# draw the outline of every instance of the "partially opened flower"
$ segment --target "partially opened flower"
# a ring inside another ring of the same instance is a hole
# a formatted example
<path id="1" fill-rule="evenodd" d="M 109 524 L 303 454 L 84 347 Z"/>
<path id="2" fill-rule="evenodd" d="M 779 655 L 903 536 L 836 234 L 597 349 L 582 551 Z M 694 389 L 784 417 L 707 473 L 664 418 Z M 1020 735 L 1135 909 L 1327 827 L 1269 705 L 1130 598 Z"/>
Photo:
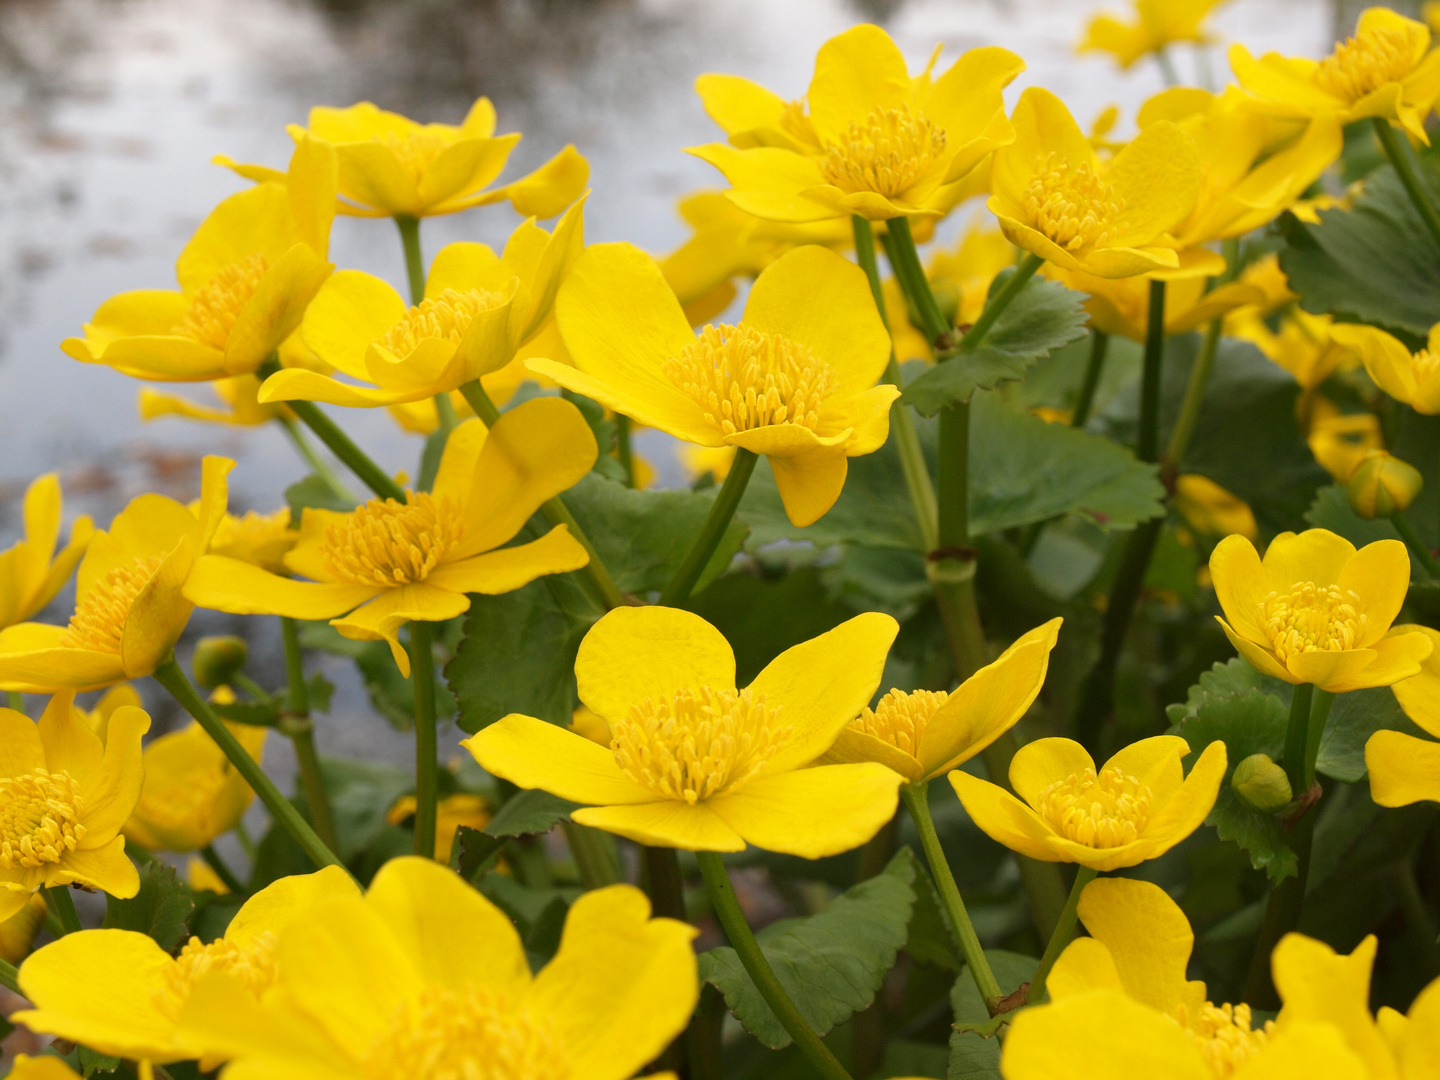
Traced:
<path id="1" fill-rule="evenodd" d="M 1281 534 L 1273 539 L 1262 562 L 1251 541 L 1237 534 L 1224 538 L 1212 553 L 1209 567 L 1224 617 L 1216 618 L 1241 655 L 1259 671 L 1293 684 L 1308 683 L 1333 693 L 1391 684 L 1416 674 L 1431 650 L 1430 640 L 1421 633 L 1388 634 L 1410 587 L 1410 556 L 1399 540 L 1379 540 L 1359 550 L 1343 538 L 1322 528 Z"/>
<path id="2" fill-rule="evenodd" d="M 596 623 L 582 641 L 575 664 L 580 701 L 607 723 L 611 737 L 609 750 L 579 734 L 528 716 L 511 714 L 463 742 L 484 769 L 523 788 L 539 788 L 588 806 L 572 813 L 572 819 L 644 843 L 700 851 L 739 851 L 747 844 L 813 859 L 864 844 L 895 812 L 900 775 L 876 763 L 811 765 L 873 696 L 898 625 L 889 615 L 867 613 L 779 655 L 744 689 L 735 688 L 735 657 L 723 635 L 697 615 L 667 607 L 613 609 Z"/>
<path id="3" fill-rule="evenodd" d="M 384 865 L 364 896 L 338 896 L 317 904 L 278 934 L 279 992 L 258 1003 L 235 977 L 213 976 L 197 985 L 180 1025 L 181 1038 L 234 1058 L 234 1077 L 512 1077 L 539 1080 L 571 1076 L 588 1080 L 628 1080 L 684 1029 L 698 996 L 693 927 L 675 920 L 650 917 L 650 901 L 636 888 L 623 884 L 584 893 L 570 906 L 556 956 L 533 976 L 518 931 L 503 912 L 457 875 L 428 859 L 407 856 Z"/>
<path id="4" fill-rule="evenodd" d="M 194 606 L 181 593 L 198 557 L 206 551 L 227 507 L 227 476 L 235 462 L 211 455 L 203 459 L 201 498 L 194 510 L 158 493 L 135 497 L 105 530 L 96 533 L 78 570 L 75 612 L 65 627 L 30 622 L 17 624 L 0 632 L 0 689 L 36 692 L 97 689 L 148 675 L 169 656 L 185 627 Z"/>
<path id="5" fill-rule="evenodd" d="M 1058 617 L 1023 635 L 992 663 L 978 671 L 952 692 L 891 690 L 879 700 L 873 710 L 867 706 L 841 733 L 821 761 L 827 763 L 873 761 L 888 766 L 913 784 L 931 780 L 973 758 L 1013 726 L 1025 714 L 1042 687 L 1062 621 Z"/>
<path id="6" fill-rule="evenodd" d="M 1342 413 L 1327 397 L 1315 394 L 1309 416 L 1307 443 L 1315 459 L 1338 483 L 1345 484 L 1359 462 L 1371 451 L 1383 448 L 1385 444 L 1379 418 L 1372 412 Z"/>
<path id="7" fill-rule="evenodd" d="M 1358 354 L 1367 371 L 1376 384 L 1391 397 L 1426 415 L 1440 414 L 1440 322 L 1431 328 L 1426 347 L 1415 353 L 1393 336 L 1379 328 L 1358 324 L 1343 323 L 1332 326 L 1329 333 L 1336 342 Z"/>
<path id="8" fill-rule="evenodd" d="M 222 971 L 232 978 L 235 992 L 252 1005 L 273 992 L 280 974 L 277 940 L 288 924 L 324 898 L 359 893 L 349 874 L 336 866 L 312 874 L 280 878 L 248 899 L 232 919 L 224 935 L 206 944 L 193 935 L 174 958 L 146 934 L 117 928 L 73 932 L 34 952 L 20 968 L 19 982 L 25 996 L 35 1007 L 14 1015 L 32 1031 L 81 1042 L 100 1053 L 161 1065 L 198 1058 L 207 1072 L 229 1056 L 177 1033 L 177 1023 L 197 983 Z"/>
<path id="9" fill-rule="evenodd" d="M 1016 852 L 1046 862 L 1073 862 L 1100 872 L 1128 867 L 1159 856 L 1198 829 L 1213 806 L 1227 765 L 1224 742 L 1211 742 L 1185 777 L 1180 760 L 1191 752 L 1186 741 L 1174 736 L 1159 736 L 1141 740 L 1121 750 L 1098 769 L 1081 744 L 1065 738 L 1044 738 L 1021 747 L 1010 765 L 1009 780 L 1019 799 L 997 785 L 957 769 L 948 775 L 968 814 L 983 832 Z"/>
<path id="10" fill-rule="evenodd" d="M 542 575 L 576 570 L 587 564 L 587 552 L 562 524 L 532 542 L 504 548 L 546 500 L 570 488 L 589 471 L 598 456 L 594 435 L 576 406 L 559 398 L 539 398 L 507 411 L 488 434 L 480 420 L 468 420 L 450 434 L 431 493 L 408 493 L 406 501 L 373 499 L 350 513 L 305 508 L 298 543 L 283 559 L 285 568 L 309 581 L 295 580 L 218 553 L 201 559 L 185 590 L 190 603 L 236 614 L 277 614 L 299 619 L 329 619 L 341 634 L 355 640 L 387 640 L 400 671 L 409 677 L 410 661 L 397 633 L 408 621 L 445 621 L 470 609 L 469 593 L 496 594 L 514 590 Z"/>
<path id="11" fill-rule="evenodd" d="M 1130 22 L 1106 12 L 1093 17 L 1087 25 L 1085 38 L 1078 47 L 1079 51 L 1102 51 L 1112 54 L 1123 70 L 1148 55 L 1162 53 L 1168 45 L 1181 42 L 1205 43 L 1211 39 L 1203 24 L 1210 12 L 1225 0 L 1134 0 L 1134 18 Z"/>
<path id="12" fill-rule="evenodd" d="M 800 247 L 780 257 L 756 279 L 738 325 L 706 326 L 697 339 L 674 293 L 649 255 L 627 244 L 602 244 L 586 249 L 559 292 L 557 315 L 574 367 L 547 360 L 528 360 L 528 367 L 643 424 L 706 447 L 737 446 L 769 458 L 788 516 L 795 525 L 808 525 L 829 510 L 844 487 L 848 458 L 874 452 L 884 444 L 889 430 L 889 407 L 900 391 L 890 384 L 876 385 L 889 360 L 890 342 L 861 269 L 819 245 Z"/>
<path id="13" fill-rule="evenodd" d="M 1372 799 L 1380 805 L 1396 807 L 1424 800 L 1440 802 L 1440 742 L 1417 738 L 1404 732 L 1382 729 L 1372 734 L 1366 742 L 1365 755 Z M 1402 625 L 1391 628 L 1391 635 L 1421 634 L 1432 643 L 1432 651 L 1421 663 L 1419 673 L 1391 685 L 1396 698 L 1408 717 L 1435 739 L 1440 739 L 1440 631 L 1420 625 Z"/>
<path id="14" fill-rule="evenodd" d="M 261 405 L 257 399 L 261 381 L 256 375 L 248 374 L 228 378 L 216 379 L 210 385 L 221 406 L 201 404 L 187 396 L 157 391 L 147 387 L 140 390 L 138 406 L 141 419 L 146 422 L 165 416 L 175 416 L 200 422 L 245 427 L 259 426 L 285 415 L 287 411 L 283 405 Z"/>
<path id="15" fill-rule="evenodd" d="M 45 474 L 34 480 L 27 488 L 23 503 L 25 537 L 0 554 L 0 630 L 30 618 L 46 607 L 64 585 L 84 555 L 94 533 L 93 523 L 87 515 L 78 516 L 72 526 L 70 540 L 57 552 L 62 514 L 62 492 L 59 480 L 54 474 Z"/>

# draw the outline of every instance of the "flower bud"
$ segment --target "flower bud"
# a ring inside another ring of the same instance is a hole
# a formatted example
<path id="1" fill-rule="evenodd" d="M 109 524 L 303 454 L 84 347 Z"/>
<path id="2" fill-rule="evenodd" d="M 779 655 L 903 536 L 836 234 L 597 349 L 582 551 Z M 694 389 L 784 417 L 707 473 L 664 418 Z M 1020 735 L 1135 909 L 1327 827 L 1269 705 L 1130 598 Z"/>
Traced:
<path id="1" fill-rule="evenodd" d="M 1381 449 L 1372 449 L 1363 454 L 1351 471 L 1348 486 L 1349 503 L 1356 513 L 1365 518 L 1388 517 L 1409 507 L 1423 486 L 1420 472 L 1410 465 Z"/>
<path id="2" fill-rule="evenodd" d="M 1239 800 L 1248 807 L 1264 813 L 1277 813 L 1291 802 L 1293 794 L 1291 786 L 1285 770 L 1264 753 L 1258 753 L 1245 758 L 1237 766 L 1231 778 L 1231 786 Z"/>
<path id="3" fill-rule="evenodd" d="M 194 680 L 202 687 L 210 689 L 229 683 L 235 674 L 245 666 L 248 658 L 248 648 L 244 639 L 237 636 L 203 637 L 196 646 L 193 663 Z"/>

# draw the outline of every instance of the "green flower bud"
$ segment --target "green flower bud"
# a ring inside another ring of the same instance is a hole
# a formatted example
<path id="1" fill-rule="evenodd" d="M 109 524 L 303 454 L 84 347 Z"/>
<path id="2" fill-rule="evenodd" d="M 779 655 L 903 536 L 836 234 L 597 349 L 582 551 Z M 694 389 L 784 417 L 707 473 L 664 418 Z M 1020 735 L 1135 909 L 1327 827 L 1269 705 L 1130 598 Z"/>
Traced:
<path id="1" fill-rule="evenodd" d="M 1262 752 L 1243 759 L 1237 766 L 1231 778 L 1231 786 L 1239 800 L 1248 807 L 1264 813 L 1277 813 L 1291 802 L 1293 794 L 1290 782 L 1284 769 Z"/>
<path id="2" fill-rule="evenodd" d="M 1380 449 L 1372 449 L 1363 455 L 1352 470 L 1348 485 L 1349 503 L 1356 513 L 1365 518 L 1388 517 L 1409 507 L 1423 486 L 1420 472 L 1407 463 Z"/>
<path id="3" fill-rule="evenodd" d="M 194 680 L 202 687 L 209 689 L 228 684 L 235 674 L 245 667 L 248 657 L 248 648 L 244 639 L 237 636 L 204 637 L 197 643 L 193 663 Z"/>

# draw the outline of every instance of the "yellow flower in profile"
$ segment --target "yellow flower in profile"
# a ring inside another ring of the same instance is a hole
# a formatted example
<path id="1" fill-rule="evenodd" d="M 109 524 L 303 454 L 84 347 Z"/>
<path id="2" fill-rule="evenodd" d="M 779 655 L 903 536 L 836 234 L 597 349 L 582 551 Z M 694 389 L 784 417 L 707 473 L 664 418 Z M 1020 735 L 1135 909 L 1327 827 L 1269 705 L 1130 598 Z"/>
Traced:
<path id="1" fill-rule="evenodd" d="M 165 416 L 175 416 L 200 422 L 245 427 L 259 426 L 285 415 L 287 411 L 283 405 L 261 405 L 257 399 L 261 381 L 253 373 L 214 381 L 210 384 L 214 395 L 221 401 L 221 407 L 199 403 L 186 396 L 160 392 L 147 387 L 140 390 L 138 401 L 139 417 L 146 422 Z"/>
<path id="2" fill-rule="evenodd" d="M 1332 693 L 1389 685 L 1416 674 L 1432 647 L 1422 633 L 1388 634 L 1405 599 L 1410 583 L 1410 555 L 1399 540 L 1379 540 L 1358 551 L 1348 540 L 1321 528 L 1298 533 L 1284 532 L 1272 540 L 1262 561 L 1250 540 L 1234 534 L 1219 542 L 1208 565 L 1224 616 L 1216 616 L 1228 638 L 1246 660 L 1259 671 L 1293 684 L 1309 683 Z"/>
<path id="3" fill-rule="evenodd" d="M 219 747 L 198 724 L 193 724 L 155 739 L 146 747 L 143 755 L 144 781 L 137 804 L 123 828 L 126 838 L 146 849 L 188 852 L 203 848 L 234 828 L 255 795 Z M 255 761 L 261 761 L 268 728 L 230 723 L 228 727 Z"/>
<path id="4" fill-rule="evenodd" d="M 141 290 L 121 293 L 102 304 L 80 338 L 66 339 L 61 348 L 78 361 L 108 365 L 126 375 L 152 381 L 207 381 L 254 373 L 296 329 L 308 305 L 334 268 L 326 259 L 335 205 L 336 163 L 333 149 L 308 138 L 298 145 L 287 172 L 225 199 L 205 219 L 180 254 L 176 269 L 181 291 Z"/>
<path id="5" fill-rule="evenodd" d="M 1226 327 L 1227 333 L 1252 343 L 1270 360 L 1290 373 L 1305 391 L 1313 390 L 1335 373 L 1353 369 L 1360 364 L 1360 352 L 1351 344 L 1349 324 L 1336 324 L 1329 315 L 1314 315 L 1296 307 L 1286 311 L 1280 319 L 1278 329 L 1272 329 L 1257 307 L 1237 311 Z"/>
<path id="6" fill-rule="evenodd" d="M 150 726 L 150 717 L 139 708 L 123 707 L 112 714 L 104 740 L 93 733 L 73 705 L 73 692 L 54 694 L 37 724 L 15 710 L 0 709 L 0 743 L 5 752 L 0 761 L 0 920 L 8 919 L 24 908 L 37 888 L 76 884 L 123 898 L 134 897 L 140 886 L 137 872 L 125 853 L 125 840 L 119 833 L 138 798 L 142 776 L 140 739 Z"/>
<path id="7" fill-rule="evenodd" d="M 498 594 L 516 589 L 540 576 L 579 569 L 589 561 L 585 550 L 562 524 L 541 538 L 519 546 L 504 547 L 546 500 L 570 488 L 592 468 L 598 453 L 593 434 L 577 407 L 559 398 L 539 398 L 507 411 L 488 434 L 480 420 L 468 420 L 450 434 L 431 493 L 408 493 L 406 502 L 375 498 L 348 514 L 306 507 L 297 544 L 282 560 L 287 570 L 310 581 L 293 580 L 232 557 L 212 553 L 199 561 L 185 589 L 189 603 L 235 614 L 275 614 L 300 619 L 328 619 L 342 635 L 357 640 L 387 640 L 400 671 L 409 677 L 410 661 L 397 633 L 408 621 L 445 621 L 470 609 L 469 593 Z"/>
<path id="8" fill-rule="evenodd" d="M 909 692 L 892 689 L 872 709 L 867 706 L 841 732 L 821 763 L 877 762 L 902 775 L 910 784 L 932 780 L 976 756 L 1017 723 L 1038 695 L 1046 676 L 1050 656 L 1063 619 L 1055 618 L 1019 638 L 998 659 L 976 672 L 953 692 L 920 690 Z"/>
<path id="9" fill-rule="evenodd" d="M 1339 483 L 1347 483 L 1357 464 L 1370 452 L 1385 447 L 1379 417 L 1370 412 L 1343 414 L 1324 396 L 1316 396 L 1311 409 L 1307 443 L 1315 459 Z"/>
<path id="10" fill-rule="evenodd" d="M 1258 107 L 1273 115 L 1286 118 L 1333 117 L 1343 124 L 1367 118 L 1385 119 L 1403 128 L 1410 136 L 1429 145 L 1423 124 L 1440 90 L 1440 53 L 1430 50 L 1431 34 L 1427 26 L 1385 8 L 1371 7 L 1360 15 L 1354 36 L 1336 45 L 1331 55 L 1320 61 L 1269 53 L 1256 60 L 1243 45 L 1233 44 L 1228 57 L 1241 88 L 1251 95 Z"/>
<path id="11" fill-rule="evenodd" d="M 209 548 L 209 554 L 236 559 L 276 574 L 286 574 L 284 558 L 295 546 L 300 538 L 300 532 L 292 527 L 291 513 L 288 507 L 284 507 L 270 514 L 261 514 L 252 510 L 239 517 L 226 512 L 215 532 Z"/>
<path id="12" fill-rule="evenodd" d="M 1258 534 L 1258 526 L 1252 510 L 1246 502 L 1205 476 L 1198 474 L 1181 474 L 1176 478 L 1174 497 L 1176 507 L 1195 530 L 1205 535 L 1221 537 L 1237 534 L 1253 541 Z"/>
<path id="13" fill-rule="evenodd" d="M 1392 730 L 1378 730 L 1366 741 L 1365 754 L 1372 799 L 1379 805 L 1391 807 L 1407 805 L 1419 801 L 1440 801 L 1440 743 Z M 1419 633 L 1432 643 L 1431 653 L 1421 663 L 1419 673 L 1391 685 L 1395 696 L 1406 715 L 1430 735 L 1440 740 L 1440 633 L 1433 628 L 1417 625 L 1401 625 L 1392 628 L 1391 635 Z"/>
<path id="14" fill-rule="evenodd" d="M 1115 278 L 1180 267 L 1180 261 L 1169 233 L 1193 211 L 1201 186 L 1200 158 L 1193 139 L 1170 120 L 1159 120 L 1144 128 L 1134 140 L 1102 167 L 1092 146 L 1063 103 L 1049 91 L 1033 87 L 1023 92 L 1014 114 L 1016 141 L 996 151 L 992 179 L 993 194 L 987 204 L 1011 242 L 1065 270 L 1081 270 L 1099 277 Z"/>
<path id="15" fill-rule="evenodd" d="M 0 958 L 11 964 L 17 964 L 26 957 L 45 922 L 48 906 L 44 894 L 37 891 L 31 895 L 25 906 L 8 918 L 0 921 Z"/>
<path id="16" fill-rule="evenodd" d="M 27 488 L 23 502 L 24 538 L 0 553 L 0 630 L 30 618 L 46 607 L 64 585 L 84 555 L 94 534 L 93 523 L 87 514 L 77 517 L 72 527 L 70 540 L 57 552 L 63 508 L 61 485 L 56 474 L 45 474 L 32 481 Z"/>
<path id="17" fill-rule="evenodd" d="M 730 144 L 714 143 L 688 150 L 718 168 L 733 185 L 728 195 L 745 212 L 776 221 L 812 222 L 858 215 L 874 220 L 914 215 L 940 217 L 971 191 L 965 181 L 990 152 L 1014 139 L 1014 131 L 1006 117 L 1002 91 L 1026 66 L 1018 56 L 997 46 L 971 49 L 938 77 L 931 77 L 939 47 L 922 73 L 911 77 L 900 49 L 882 28 L 862 23 L 830 39 L 818 51 L 813 79 L 802 102 L 789 103 L 751 81 L 734 76 L 706 74 L 695 83 L 706 111 L 727 134 Z"/>
<path id="18" fill-rule="evenodd" d="M 338 896 L 317 904 L 278 934 L 279 992 L 258 1004 L 236 978 L 213 977 L 198 984 L 180 1026 L 181 1037 L 233 1058 L 235 1076 L 334 1077 L 512 1077 L 533 1080 L 573 1077 L 589 1080 L 629 1080 L 684 1029 L 698 996 L 693 927 L 675 920 L 650 917 L 650 902 L 637 888 L 621 884 L 585 893 L 571 905 L 555 958 L 533 976 L 519 935 L 507 915 L 454 873 L 428 859 L 405 856 L 382 866 L 365 896 Z"/>
<path id="19" fill-rule="evenodd" d="M 66 627 L 29 622 L 16 624 L 0 632 L 0 689 L 28 692 L 54 692 L 61 689 L 90 690 L 149 675 L 168 657 L 188 622 L 193 607 L 181 591 L 226 511 L 228 474 L 235 462 L 209 455 L 203 459 L 201 498 L 194 511 L 167 497 L 151 493 L 134 498 L 112 522 L 108 531 L 96 532 L 78 571 L 76 609 Z"/>
<path id="20" fill-rule="evenodd" d="M 282 967 L 276 944 L 288 924 L 326 897 L 354 895 L 359 891 L 347 873 L 336 866 L 311 874 L 281 878 L 249 898 L 232 919 L 223 937 L 206 944 L 193 936 L 174 958 L 146 934 L 114 928 L 73 932 L 34 952 L 20 968 L 19 984 L 34 1008 L 14 1015 L 32 1031 L 81 1042 L 102 1053 L 160 1065 L 200 1058 L 207 1072 L 230 1056 L 189 1040 L 176 1027 L 195 988 L 222 972 L 229 976 L 234 992 L 252 1004 L 273 992 Z"/>
<path id="21" fill-rule="evenodd" d="M 1134 0 L 1134 20 L 1128 22 L 1112 14 L 1102 13 L 1092 18 L 1086 27 L 1086 34 L 1077 51 L 1103 51 L 1114 56 L 1122 69 L 1128 69 L 1145 56 L 1162 52 L 1169 45 L 1180 42 L 1205 43 L 1212 40 L 1203 25 L 1210 12 L 1225 0 Z"/>
<path id="22" fill-rule="evenodd" d="M 461 242 L 448 245 L 436 255 L 427 278 L 425 299 L 411 308 L 387 282 L 358 270 L 341 270 L 322 288 L 305 314 L 302 330 L 304 341 L 320 360 L 356 382 L 344 382 L 315 371 L 293 368 L 274 373 L 260 389 L 259 401 L 311 400 L 352 407 L 373 407 L 417 401 L 457 389 L 465 383 L 502 370 L 549 322 L 557 290 L 583 247 L 582 204 L 576 203 L 550 234 L 530 220 L 516 228 L 500 257 L 482 243 Z"/>
<path id="23" fill-rule="evenodd" d="M 481 831 L 492 819 L 489 801 L 483 797 L 469 792 L 458 792 L 441 798 L 438 802 L 437 812 L 435 860 L 443 865 L 449 865 L 458 828 L 463 825 Z M 405 795 L 396 801 L 386 814 L 388 823 L 398 825 L 415 815 L 419 803 L 414 795 Z"/>
<path id="24" fill-rule="evenodd" d="M 580 700 L 607 723 L 611 736 L 608 750 L 578 734 L 521 714 L 511 714 L 461 743 L 487 771 L 525 788 L 538 788 L 588 806 L 572 813 L 573 820 L 644 843 L 700 851 L 740 851 L 747 844 L 812 859 L 849 850 L 866 842 L 895 813 L 901 776 L 873 762 L 808 766 L 821 756 L 873 696 L 898 625 L 889 615 L 866 613 L 779 655 L 746 688 L 736 689 L 734 652 L 719 631 L 695 614 L 662 606 L 613 609 L 593 626 L 580 645 L 575 668 Z"/>
<path id="25" fill-rule="evenodd" d="M 861 269 L 819 245 L 800 247 L 777 259 L 755 282 L 738 325 L 706 326 L 696 338 L 676 297 L 650 256 L 629 244 L 603 244 L 587 248 L 562 286 L 555 309 L 574 367 L 547 360 L 528 360 L 529 368 L 642 424 L 705 447 L 737 446 L 769 458 L 787 514 L 794 525 L 809 525 L 831 508 L 844 486 L 848 458 L 871 453 L 883 446 L 889 431 L 889 407 L 900 391 L 891 384 L 876 385 L 889 362 L 890 342 Z"/>
<path id="26" fill-rule="evenodd" d="M 969 816 L 982 831 L 1015 852 L 1043 861 L 1075 863 L 1101 872 L 1132 866 L 1161 855 L 1198 829 L 1213 806 L 1227 765 L 1225 743 L 1214 741 L 1204 750 L 1186 778 L 1180 760 L 1192 751 L 1183 738 L 1157 735 L 1126 746 L 1097 770 L 1091 757 L 1079 743 L 1063 738 L 1044 738 L 1020 747 L 1010 766 L 1009 779 L 1020 800 L 1001 787 L 957 769 L 948 775 Z"/>
<path id="27" fill-rule="evenodd" d="M 1426 347 L 1415 354 L 1390 334 L 1377 328 L 1360 324 L 1337 324 L 1331 328 L 1331 335 L 1336 342 L 1358 354 L 1371 378 L 1388 395 L 1426 415 L 1440 414 L 1440 322 L 1431 328 Z"/>
<path id="28" fill-rule="evenodd" d="M 1080 271 L 1051 271 L 1048 275 L 1059 279 L 1072 289 L 1088 295 L 1085 305 L 1094 329 L 1144 343 L 1148 330 L 1150 281 L 1144 277 L 1104 278 Z M 1187 333 L 1238 308 L 1263 302 L 1264 295 L 1257 287 L 1240 282 L 1231 282 L 1208 289 L 1206 277 L 1196 275 L 1169 281 L 1165 293 L 1164 331 L 1167 336 Z"/>

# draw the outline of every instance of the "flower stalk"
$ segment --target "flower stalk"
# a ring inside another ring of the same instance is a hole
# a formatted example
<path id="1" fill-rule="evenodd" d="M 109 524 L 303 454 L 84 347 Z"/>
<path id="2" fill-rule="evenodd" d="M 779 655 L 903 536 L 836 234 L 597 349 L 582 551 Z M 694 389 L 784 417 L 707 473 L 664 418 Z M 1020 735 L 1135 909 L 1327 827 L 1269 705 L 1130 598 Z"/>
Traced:
<path id="1" fill-rule="evenodd" d="M 315 742 L 297 623 L 294 619 L 282 615 L 281 620 L 288 683 L 286 716 L 280 730 L 292 740 L 307 806 L 316 831 L 325 845 L 333 851 L 338 849 L 332 813 Z"/>
<path id="2" fill-rule="evenodd" d="M 60 924 L 63 934 L 79 932 L 83 928 L 78 916 L 68 885 L 46 887 L 45 892 L 48 905 Z"/>
<path id="3" fill-rule="evenodd" d="M 708 515 L 681 564 L 661 594 L 659 602 L 662 606 L 678 607 L 687 600 L 719 544 L 737 509 L 758 461 L 758 455 L 742 447 L 736 447 L 735 457 Z"/>
<path id="4" fill-rule="evenodd" d="M 1435 241 L 1440 245 L 1440 215 L 1424 188 L 1409 147 L 1404 138 L 1385 118 L 1374 117 L 1371 122 L 1386 156 L 1394 168 L 1412 202 Z"/>
<path id="5" fill-rule="evenodd" d="M 1109 345 L 1109 335 L 1097 329 L 1091 329 L 1091 347 L 1083 380 L 1077 396 L 1076 403 L 1070 425 L 1075 428 L 1083 428 L 1087 422 L 1092 408 L 1095 394 L 1102 375 Z"/>
<path id="6" fill-rule="evenodd" d="M 416 810 L 414 820 L 414 849 L 416 854 L 428 858 L 435 858 L 438 802 L 438 749 L 435 698 L 434 663 L 431 628 L 428 623 L 416 620 L 410 623 L 410 641 L 411 677 L 414 696 L 415 742 Z"/>
<path id="7" fill-rule="evenodd" d="M 1039 1003 L 1045 995 L 1048 975 L 1064 949 L 1072 939 L 1078 916 L 1078 904 L 1085 887 L 1097 877 L 1097 871 L 1079 864 L 1067 901 L 1029 985 L 1025 999 L 1027 1006 Z"/>

